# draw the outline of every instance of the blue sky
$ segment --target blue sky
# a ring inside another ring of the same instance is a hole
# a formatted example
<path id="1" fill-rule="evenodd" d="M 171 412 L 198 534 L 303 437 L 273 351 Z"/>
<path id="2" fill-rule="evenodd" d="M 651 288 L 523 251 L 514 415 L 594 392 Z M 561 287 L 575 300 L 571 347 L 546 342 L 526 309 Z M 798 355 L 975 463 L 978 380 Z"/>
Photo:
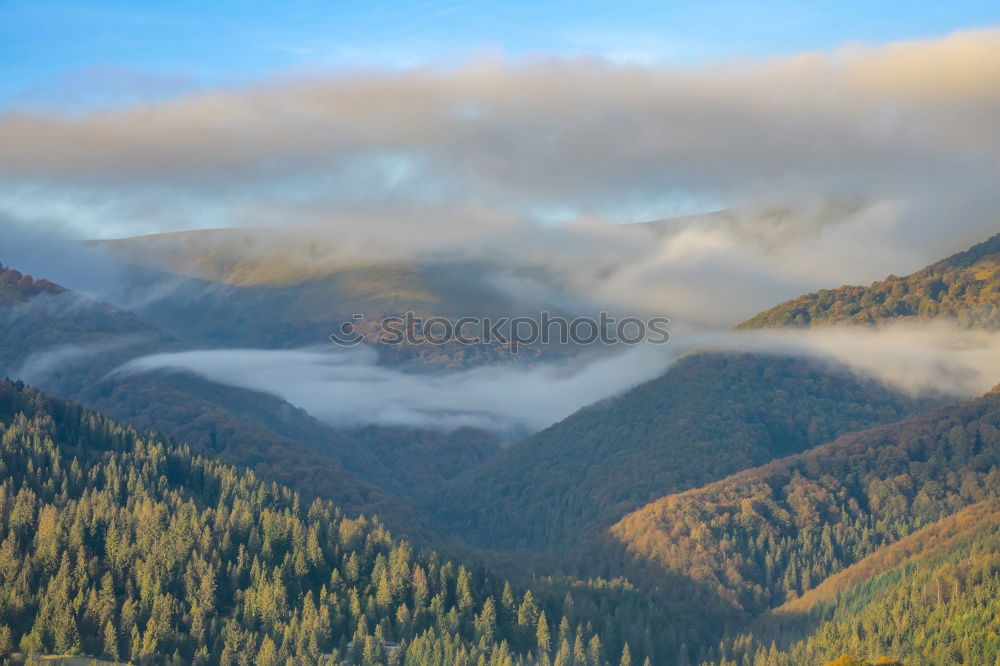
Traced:
<path id="1" fill-rule="evenodd" d="M 761 57 L 832 48 L 849 41 L 876 43 L 940 35 L 956 30 L 1000 24 L 1000 4 L 996 0 L 930 3 L 857 1 L 653 2 L 382 2 L 219 0 L 123 1 L 82 2 L 70 0 L 0 0 L 0 107 L 77 108 L 160 98 L 191 90 L 254 80 L 279 72 L 343 66 L 393 68 L 459 62 L 479 56 L 521 57 L 542 54 L 593 54 L 621 61 L 686 64 L 735 58 Z"/>

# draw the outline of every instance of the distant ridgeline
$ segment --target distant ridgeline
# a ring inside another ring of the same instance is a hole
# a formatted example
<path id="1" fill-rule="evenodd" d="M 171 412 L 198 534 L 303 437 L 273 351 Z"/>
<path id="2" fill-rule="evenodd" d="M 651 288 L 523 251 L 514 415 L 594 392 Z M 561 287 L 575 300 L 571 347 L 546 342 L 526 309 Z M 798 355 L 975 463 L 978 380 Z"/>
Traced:
<path id="1" fill-rule="evenodd" d="M 41 293 L 61 293 L 65 291 L 63 287 L 44 279 L 35 279 L 30 275 L 25 275 L 0 263 L 0 305 L 25 301 Z"/>
<path id="2" fill-rule="evenodd" d="M 97 413 L 8 381 L 1 381 L 0 396 L 0 661 L 17 651 L 29 654 L 79 654 L 133 663 L 299 665 L 348 662 L 362 664 L 588 664 L 618 663 L 621 652 L 641 658 L 644 638 L 666 634 L 665 628 L 643 626 L 652 609 L 633 603 L 638 594 L 624 584 L 598 581 L 561 585 L 536 579 L 536 590 L 513 590 L 511 585 L 441 559 L 434 552 L 415 553 L 409 544 L 392 537 L 377 519 L 350 519 L 328 501 L 314 500 L 307 508 L 289 488 L 261 481 L 254 473 L 215 462 L 110 420 Z"/>
<path id="3" fill-rule="evenodd" d="M 907 320 L 952 319 L 964 326 L 993 329 L 1000 328 L 1000 234 L 984 242 L 905 277 L 891 276 L 868 287 L 845 286 L 804 295 L 765 311 L 738 326 L 742 329 L 799 326 L 833 323 L 879 324 L 891 320 Z"/>

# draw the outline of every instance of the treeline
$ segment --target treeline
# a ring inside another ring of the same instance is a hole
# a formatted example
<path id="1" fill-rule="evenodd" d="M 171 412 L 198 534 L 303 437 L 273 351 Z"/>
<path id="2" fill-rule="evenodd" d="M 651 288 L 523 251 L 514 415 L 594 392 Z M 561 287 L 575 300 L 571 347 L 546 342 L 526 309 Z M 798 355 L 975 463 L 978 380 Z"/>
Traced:
<path id="1" fill-rule="evenodd" d="M 1000 395 L 992 394 L 965 405 L 935 411 L 894 424 L 851 434 L 829 444 L 737 475 L 704 488 L 666 497 L 628 516 L 612 530 L 635 557 L 656 562 L 661 568 L 699 580 L 753 616 L 801 595 L 842 569 L 910 533 L 964 507 L 1000 495 Z"/>
<path id="2" fill-rule="evenodd" d="M 16 652 L 78 654 L 136 663 L 255 664 L 259 666 L 350 662 L 360 664 L 572 664 L 641 663 L 649 646 L 637 644 L 654 636 L 641 613 L 646 611 L 627 584 L 595 581 L 564 586 L 542 582 L 537 590 L 520 589 L 394 539 L 377 520 L 349 519 L 328 501 L 315 500 L 306 507 L 292 490 L 139 433 L 71 403 L 48 397 L 19 383 L 2 382 L 0 394 L 0 659 Z"/>
<path id="3" fill-rule="evenodd" d="M 23 302 L 41 293 L 57 294 L 66 291 L 61 286 L 44 279 L 35 279 L 30 275 L 23 274 L 0 263 L 0 305 L 14 303 Z"/>
<path id="4" fill-rule="evenodd" d="M 997 329 L 1000 325 L 1000 234 L 984 242 L 906 277 L 891 276 L 868 287 L 851 286 L 822 290 L 778 305 L 757 315 L 738 327 L 747 329 L 754 328 L 797 326 L 842 322 L 860 324 L 875 324 L 895 320 L 909 320 L 952 319 L 967 327 Z"/>

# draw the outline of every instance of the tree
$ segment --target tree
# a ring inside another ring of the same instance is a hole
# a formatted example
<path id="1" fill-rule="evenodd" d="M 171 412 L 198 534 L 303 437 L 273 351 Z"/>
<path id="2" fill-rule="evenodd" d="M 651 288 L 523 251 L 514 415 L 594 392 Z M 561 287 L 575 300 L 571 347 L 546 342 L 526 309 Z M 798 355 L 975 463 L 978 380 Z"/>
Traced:
<path id="1" fill-rule="evenodd" d="M 533 595 L 531 590 L 527 590 L 524 594 L 522 601 L 518 609 L 517 618 L 518 625 L 529 628 L 536 625 L 538 620 L 538 609 Z"/>
<path id="2" fill-rule="evenodd" d="M 273 641 L 270 636 L 265 636 L 258 651 L 255 662 L 256 666 L 277 666 L 278 661 L 277 656 L 277 649 Z"/>
<path id="3" fill-rule="evenodd" d="M 629 645 L 627 642 L 623 645 L 623 649 L 619 663 L 619 666 L 631 666 L 632 660 Z"/>
<path id="4" fill-rule="evenodd" d="M 12 634 L 10 627 L 6 625 L 2 625 L 0 628 L 0 659 L 8 657 L 12 653 L 14 648 Z"/>
<path id="5" fill-rule="evenodd" d="M 540 655 L 549 655 L 551 648 L 551 639 L 550 632 L 544 611 L 540 615 L 537 623 L 536 634 L 537 647 Z"/>
<path id="6" fill-rule="evenodd" d="M 120 657 L 118 642 L 118 635 L 113 623 L 109 619 L 104 626 L 103 637 L 103 656 L 110 661 L 119 661 Z"/>
<path id="7" fill-rule="evenodd" d="M 496 613 L 492 597 L 487 597 L 483 604 L 482 610 L 477 616 L 475 620 L 475 628 L 478 636 L 481 642 L 485 641 L 485 645 L 493 643 L 496 624 Z"/>
<path id="8" fill-rule="evenodd" d="M 596 633 L 590 639 L 588 647 L 588 657 L 590 666 L 601 666 L 603 662 L 602 649 L 601 641 Z"/>

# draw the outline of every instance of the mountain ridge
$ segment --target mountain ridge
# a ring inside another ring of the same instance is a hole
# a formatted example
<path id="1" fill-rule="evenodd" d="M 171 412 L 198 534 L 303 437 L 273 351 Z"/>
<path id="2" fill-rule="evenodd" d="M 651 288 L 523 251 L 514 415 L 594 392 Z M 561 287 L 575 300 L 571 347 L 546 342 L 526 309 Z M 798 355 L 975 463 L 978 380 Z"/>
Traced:
<path id="1" fill-rule="evenodd" d="M 906 277 L 890 276 L 867 287 L 851 286 L 820 290 L 777 305 L 738 325 L 737 329 L 796 327 L 843 323 L 873 325 L 887 321 L 943 319 L 952 319 L 964 326 L 994 330 L 1000 327 L 1000 233 L 970 248 L 934 263 Z"/>

